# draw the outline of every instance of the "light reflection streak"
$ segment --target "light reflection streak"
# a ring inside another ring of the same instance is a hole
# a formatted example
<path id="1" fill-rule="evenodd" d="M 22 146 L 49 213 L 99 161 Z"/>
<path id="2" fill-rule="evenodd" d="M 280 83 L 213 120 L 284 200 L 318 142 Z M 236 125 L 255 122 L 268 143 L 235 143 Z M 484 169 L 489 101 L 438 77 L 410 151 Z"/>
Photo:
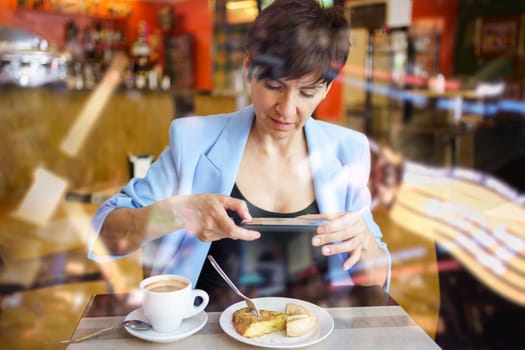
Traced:
<path id="1" fill-rule="evenodd" d="M 501 240 L 506 243 L 507 247 L 509 247 L 511 251 L 518 252 L 522 250 L 523 250 L 525 245 L 525 241 L 518 238 L 508 233 L 505 226 L 503 225 L 498 225 L 494 231 L 495 236 Z"/>
<path id="2" fill-rule="evenodd" d="M 105 278 L 111 282 L 111 287 L 113 292 L 125 292 L 137 285 L 142 275 L 141 268 L 135 275 L 128 269 L 125 274 L 118 261 L 107 261 L 109 262 L 100 263 L 100 267 Z M 74 223 L 77 233 L 83 242 L 93 241 L 94 232 L 90 225 L 92 214 L 86 211 L 84 206 L 79 203 L 71 204 L 65 207 L 69 217 L 75 218 Z M 97 240 L 97 249 L 107 255 L 110 255 L 103 243 Z M 140 250 L 138 253 L 131 255 L 128 260 L 132 261 L 140 259 Z M 136 274 L 140 274 L 140 276 L 136 276 Z"/>
<path id="3" fill-rule="evenodd" d="M 364 270 L 372 266 L 383 265 L 387 262 L 385 258 L 371 260 L 364 264 L 355 265 L 351 270 L 353 275 L 351 280 L 347 271 L 339 270 L 330 272 L 328 276 L 332 286 L 351 285 L 359 281 L 363 277 L 359 277 L 359 271 Z M 417 247 L 393 252 L 392 251 L 391 256 L 392 263 L 396 262 L 397 263 L 408 261 L 422 257 L 428 253 L 425 247 Z"/>
<path id="4" fill-rule="evenodd" d="M 433 168 L 406 162 L 404 169 L 405 173 L 398 191 L 396 201 L 390 212 L 391 219 L 401 226 L 409 230 L 432 240 L 445 249 L 483 282 L 497 293 L 521 305 L 525 305 L 525 209 L 523 205 L 523 195 L 490 175 L 466 169 L 453 169 Z"/>
<path id="5" fill-rule="evenodd" d="M 111 64 L 101 81 L 91 95 L 78 116 L 76 117 L 75 122 L 60 146 L 61 151 L 72 157 L 76 156 L 83 145 L 87 137 L 95 125 L 99 118 L 103 109 L 107 103 L 110 96 L 120 82 L 121 73 L 127 62 L 127 58 L 122 54 L 117 54 Z"/>
<path id="6" fill-rule="evenodd" d="M 397 277 L 401 277 L 405 278 L 409 276 L 415 276 L 419 277 L 425 274 L 433 273 L 437 271 L 441 272 L 458 270 L 462 267 L 457 261 L 453 260 L 443 260 L 435 263 L 425 264 L 410 264 L 392 268 L 391 275 L 392 278 Z M 354 283 L 366 282 L 368 279 L 368 277 L 363 277 L 357 274 L 353 279 Z M 335 284 L 330 287 L 335 289 L 335 288 L 341 285 Z"/>
<path id="7" fill-rule="evenodd" d="M 29 189 L 25 194 L 16 211 L 12 213 L 12 216 L 18 219 L 26 221 L 40 226 L 44 225 L 48 222 L 59 205 L 67 189 L 68 184 L 67 180 L 60 177 L 41 167 L 37 167 L 33 172 L 33 181 Z"/>
<path id="8" fill-rule="evenodd" d="M 389 82 L 393 80 L 387 76 L 385 83 L 379 83 L 373 82 L 369 84 L 365 81 L 363 77 L 356 78 L 347 75 L 339 78 L 346 84 L 353 86 L 378 95 L 387 96 L 394 100 L 411 102 L 418 106 L 424 106 L 429 102 L 429 98 L 412 92 L 408 89 L 391 86 Z M 475 102 L 467 101 L 462 101 L 461 108 L 462 113 L 474 114 L 489 118 L 503 112 L 525 115 L 525 101 L 506 99 L 500 99 L 492 101 Z M 438 98 L 435 105 L 437 109 L 447 111 L 455 111 L 455 102 L 453 98 Z M 355 69 L 347 69 L 348 72 L 355 72 Z M 487 95 L 486 98 L 491 98 L 491 95 Z"/>
<path id="9" fill-rule="evenodd" d="M 397 268 L 392 268 L 392 276 L 405 276 L 410 275 L 415 276 L 419 276 L 426 273 L 431 273 L 436 271 L 442 271 L 440 272 L 458 270 L 462 267 L 457 261 L 453 260 L 442 260 L 444 261 L 439 261 L 434 264 L 426 264 L 409 265 Z"/>
<path id="10" fill-rule="evenodd" d="M 77 116 L 73 125 L 61 144 L 60 148 L 62 152 L 71 157 L 76 156 L 100 116 L 112 93 L 118 85 L 120 81 L 121 74 L 127 63 L 128 57 L 123 53 L 116 53 L 101 82 L 90 96 L 79 115 Z M 68 185 L 68 181 L 59 177 L 49 170 L 38 167 L 34 173 L 34 181 L 18 208 L 12 215 L 17 218 L 44 227 L 49 224 L 51 218 L 63 199 Z M 112 283 L 113 292 L 119 292 L 128 291 L 128 284 L 135 285 L 135 281 L 128 283 L 129 278 L 135 277 L 122 273 L 118 262 L 109 262 L 101 266 L 103 273 Z M 92 232 L 86 232 L 90 226 L 91 214 L 87 213 L 81 208 L 70 203 L 64 207 L 83 242 Z"/>

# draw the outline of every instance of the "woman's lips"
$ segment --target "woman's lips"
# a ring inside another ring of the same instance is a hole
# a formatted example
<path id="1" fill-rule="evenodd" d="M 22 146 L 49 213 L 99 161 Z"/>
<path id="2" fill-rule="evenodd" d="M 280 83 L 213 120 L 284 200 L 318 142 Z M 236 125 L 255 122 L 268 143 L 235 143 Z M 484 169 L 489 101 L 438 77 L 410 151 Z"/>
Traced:
<path id="1" fill-rule="evenodd" d="M 291 128 L 293 124 L 292 123 L 282 122 L 272 118 L 270 118 L 271 122 L 272 122 L 273 127 L 279 130 L 287 130 Z"/>

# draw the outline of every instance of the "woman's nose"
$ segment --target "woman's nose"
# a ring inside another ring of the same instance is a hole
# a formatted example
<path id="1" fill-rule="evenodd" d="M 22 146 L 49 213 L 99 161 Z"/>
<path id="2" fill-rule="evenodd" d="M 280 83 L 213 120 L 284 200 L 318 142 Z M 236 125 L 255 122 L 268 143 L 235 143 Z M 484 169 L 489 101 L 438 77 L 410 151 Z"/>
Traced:
<path id="1" fill-rule="evenodd" d="M 295 114 L 296 108 L 296 100 L 293 94 L 288 92 L 283 92 L 279 98 L 277 105 L 277 110 L 279 114 L 285 117 L 293 116 Z"/>

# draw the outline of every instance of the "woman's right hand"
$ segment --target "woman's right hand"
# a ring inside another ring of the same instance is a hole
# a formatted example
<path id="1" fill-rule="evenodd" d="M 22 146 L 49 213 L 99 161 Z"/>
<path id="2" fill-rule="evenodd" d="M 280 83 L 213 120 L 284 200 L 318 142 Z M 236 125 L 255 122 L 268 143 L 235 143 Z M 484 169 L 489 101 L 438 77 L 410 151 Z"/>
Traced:
<path id="1" fill-rule="evenodd" d="M 102 244 L 92 249 L 95 255 L 105 256 L 110 255 L 117 256 L 129 254 L 145 244 L 166 234 L 184 228 L 198 236 L 201 241 L 208 242 L 214 241 L 224 238 L 251 240 L 259 238 L 261 233 L 242 228 L 236 225 L 228 215 L 227 210 L 235 211 L 243 220 L 250 220 L 251 216 L 244 201 L 227 196 L 215 194 L 196 194 L 194 195 L 177 195 L 151 205 L 139 208 L 121 208 L 110 212 L 106 218 L 99 234 Z"/>
<path id="2" fill-rule="evenodd" d="M 206 242 L 214 241 L 225 238 L 248 240 L 258 239 L 261 236 L 259 232 L 242 228 L 238 226 L 234 223 L 233 219 L 228 216 L 227 210 L 235 211 L 242 220 L 250 221 L 251 217 L 245 201 L 227 196 L 216 194 L 195 194 L 173 197 L 172 208 L 176 216 L 182 220 L 181 224 L 187 230 L 196 234 L 201 241 Z"/>

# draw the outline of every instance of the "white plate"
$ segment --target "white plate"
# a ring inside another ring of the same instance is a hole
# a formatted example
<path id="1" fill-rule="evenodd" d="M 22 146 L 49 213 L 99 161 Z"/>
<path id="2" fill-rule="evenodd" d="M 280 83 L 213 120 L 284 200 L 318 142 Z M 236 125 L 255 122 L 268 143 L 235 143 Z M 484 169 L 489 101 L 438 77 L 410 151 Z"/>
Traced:
<path id="1" fill-rule="evenodd" d="M 204 327 L 208 318 L 206 312 L 202 311 L 194 316 L 183 320 L 180 327 L 176 330 L 172 332 L 160 333 L 153 330 L 135 330 L 125 326 L 126 331 L 130 334 L 138 338 L 149 341 L 163 343 L 174 342 L 185 338 L 195 333 Z M 136 319 L 146 321 L 142 308 L 136 309 L 126 316 L 125 320 Z"/>
<path id="2" fill-rule="evenodd" d="M 221 327 L 226 334 L 235 339 L 243 343 L 261 347 L 286 349 L 287 348 L 305 347 L 319 342 L 326 338 L 334 330 L 334 321 L 331 315 L 325 310 L 314 304 L 304 301 L 296 299 L 279 297 L 265 297 L 263 298 L 257 298 L 253 299 L 258 309 L 263 309 L 273 311 L 280 311 L 284 312 L 287 303 L 292 303 L 304 306 L 310 310 L 315 316 L 317 320 L 317 324 L 311 331 L 304 335 L 299 337 L 287 337 L 283 331 L 264 335 L 260 337 L 252 338 L 247 338 L 240 335 L 234 328 L 232 322 L 233 313 L 239 309 L 246 307 L 245 301 L 242 301 L 232 305 L 222 312 L 219 321 Z"/>

